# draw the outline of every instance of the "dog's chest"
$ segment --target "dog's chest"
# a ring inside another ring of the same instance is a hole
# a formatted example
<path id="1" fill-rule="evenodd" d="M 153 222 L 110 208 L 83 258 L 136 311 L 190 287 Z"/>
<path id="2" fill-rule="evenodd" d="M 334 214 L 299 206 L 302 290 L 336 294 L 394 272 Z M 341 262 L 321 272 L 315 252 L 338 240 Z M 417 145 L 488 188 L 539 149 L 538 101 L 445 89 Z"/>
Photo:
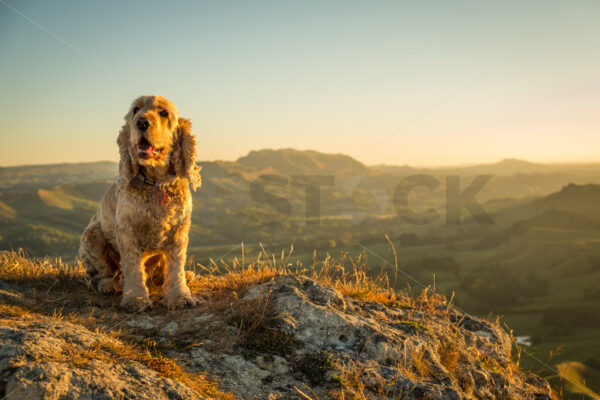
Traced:
<path id="1" fill-rule="evenodd" d="M 139 246 L 144 250 L 148 251 L 157 250 L 170 246 L 181 239 L 180 235 L 186 235 L 189 229 L 190 216 L 191 212 L 191 200 L 188 192 L 166 188 L 164 191 L 157 188 L 147 188 L 142 194 L 141 199 L 143 203 L 133 227 Z"/>

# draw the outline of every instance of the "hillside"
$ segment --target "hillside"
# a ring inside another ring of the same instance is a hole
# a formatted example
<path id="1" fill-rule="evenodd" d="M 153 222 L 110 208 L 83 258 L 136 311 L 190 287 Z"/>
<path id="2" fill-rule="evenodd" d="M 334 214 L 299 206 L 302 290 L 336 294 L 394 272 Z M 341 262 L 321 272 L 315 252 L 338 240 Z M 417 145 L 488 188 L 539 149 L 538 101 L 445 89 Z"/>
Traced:
<path id="1" fill-rule="evenodd" d="M 522 202 L 550 194 L 570 183 L 600 182 L 600 167 L 593 165 L 543 165 L 514 160 L 505 160 L 497 164 L 445 169 L 414 169 L 409 167 L 387 168 L 367 167 L 349 156 L 285 149 L 254 151 L 234 162 L 221 161 L 200 163 L 203 167 L 203 186 L 194 196 L 193 228 L 190 243 L 194 254 L 204 254 L 204 248 L 242 242 L 259 241 L 272 246 L 286 246 L 290 242 L 307 251 L 326 245 L 332 240 L 345 244 L 382 237 L 382 232 L 391 234 L 400 231 L 419 234 L 421 227 L 409 224 L 397 216 L 394 200 L 395 189 L 407 183 L 403 179 L 412 174 L 429 174 L 441 184 L 434 192 L 420 188 L 410 191 L 408 206 L 418 212 L 433 208 L 443 212 L 445 179 L 448 174 L 459 175 L 461 188 L 465 188 L 476 175 L 484 173 L 495 175 L 476 196 L 481 203 L 489 202 L 489 211 L 500 216 L 495 228 L 501 228 L 506 221 L 516 222 L 525 218 L 516 210 Z M 84 163 L 0 168 L 0 248 L 26 247 L 40 254 L 70 258 L 75 252 L 79 235 L 96 208 L 102 195 L 115 175 L 117 167 L 115 163 Z M 320 189 L 319 197 L 310 199 L 311 207 L 318 206 L 315 211 L 309 211 L 305 184 L 294 179 L 298 175 L 328 176 L 329 181 Z M 498 199 L 504 199 L 504 203 L 490 203 Z M 307 216 L 313 220 L 306 225 Z M 320 229 L 314 229 L 318 220 Z"/>
<path id="2" fill-rule="evenodd" d="M 17 167 L 0 167 L 0 189 L 30 187 L 69 184 L 79 183 L 99 180 L 114 179 L 117 175 L 118 171 L 118 167 L 117 163 L 111 162 L 94 162 L 92 163 L 71 163 L 44 165 L 16 166 Z"/>
<path id="3" fill-rule="evenodd" d="M 520 175 L 562 173 L 581 174 L 589 177 L 596 171 L 600 170 L 600 164 L 596 163 L 548 163 L 546 164 L 511 158 L 506 158 L 494 163 L 457 166 L 427 167 L 413 167 L 406 165 L 402 166 L 386 165 L 385 164 L 372 166 L 371 168 L 384 172 L 399 173 L 421 173 L 425 172 L 434 173 L 440 173 L 468 175 L 477 174 L 489 174 L 497 176 Z"/>
<path id="4" fill-rule="evenodd" d="M 237 261 L 221 273 L 214 269 L 187 275 L 191 291 L 203 301 L 198 308 L 168 312 L 161 304 L 155 287 L 152 291 L 154 306 L 151 312 L 130 314 L 118 308 L 118 296 L 101 296 L 91 289 L 80 266 L 66 266 L 57 261 L 30 260 L 17 253 L 1 252 L 0 257 L 0 346 L 0 394 L 16 399 L 77 397 L 151 399 L 181 398 L 202 399 L 282 399 L 297 398 L 320 399 L 379 399 L 388 398 L 419 399 L 495 398 L 546 399 L 556 398 L 545 380 L 520 369 L 514 360 L 513 339 L 498 324 L 464 314 L 438 294 L 425 290 L 420 295 L 396 294 L 366 277 L 362 259 L 324 260 L 321 270 L 289 270 L 286 256 L 240 265 Z"/>
<path id="5" fill-rule="evenodd" d="M 536 201 L 532 204 L 536 208 L 544 210 L 554 209 L 579 213 L 580 215 L 584 215 L 590 218 L 596 219 L 600 218 L 600 187 L 599 185 L 590 184 L 582 185 L 570 184 L 565 186 L 559 191 Z"/>
<path id="6" fill-rule="evenodd" d="M 455 171 L 464 173 L 469 172 L 479 174 L 489 174 L 501 176 L 521 174 L 538 174 L 552 172 L 560 168 L 555 165 L 539 164 L 523 160 L 511 158 L 507 158 L 495 163 L 470 166 L 455 169 Z"/>

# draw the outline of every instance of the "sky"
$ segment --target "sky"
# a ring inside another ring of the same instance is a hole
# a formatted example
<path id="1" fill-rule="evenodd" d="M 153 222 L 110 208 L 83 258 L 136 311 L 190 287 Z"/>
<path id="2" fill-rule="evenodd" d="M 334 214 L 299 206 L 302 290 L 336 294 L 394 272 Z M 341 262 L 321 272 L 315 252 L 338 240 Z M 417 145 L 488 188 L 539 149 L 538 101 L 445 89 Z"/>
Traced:
<path id="1" fill-rule="evenodd" d="M 132 99 L 142 94 L 161 94 L 174 101 L 183 117 L 191 118 L 198 141 L 198 160 L 234 160 L 253 150 L 268 148 L 295 148 L 347 154 L 367 164 L 430 166 L 492 162 L 508 157 L 540 162 L 600 162 L 600 0 L 416 1 L 182 1 L 54 1 L 0 0 L 0 166 L 108 160 L 117 160 L 116 138 Z"/>

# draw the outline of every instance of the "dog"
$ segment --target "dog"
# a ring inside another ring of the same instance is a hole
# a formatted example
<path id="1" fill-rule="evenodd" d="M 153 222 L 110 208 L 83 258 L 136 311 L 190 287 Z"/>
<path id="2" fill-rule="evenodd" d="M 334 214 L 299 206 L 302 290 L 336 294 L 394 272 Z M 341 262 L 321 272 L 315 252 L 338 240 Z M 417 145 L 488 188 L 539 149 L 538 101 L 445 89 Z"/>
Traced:
<path id="1" fill-rule="evenodd" d="M 184 270 L 191 222 L 192 198 L 190 189 L 194 191 L 201 186 L 200 167 L 195 164 L 196 150 L 196 141 L 191 132 L 191 121 L 181 118 L 175 105 L 162 96 L 146 95 L 138 98 L 133 102 L 117 139 L 120 156 L 118 179 L 103 196 L 96 214 L 92 217 L 81 238 L 78 256 L 100 293 L 122 293 L 121 305 L 132 310 L 143 310 L 152 307 L 146 280 L 157 269 L 163 268 L 163 299 L 169 309 L 198 305 L 198 301 L 191 295 Z"/>

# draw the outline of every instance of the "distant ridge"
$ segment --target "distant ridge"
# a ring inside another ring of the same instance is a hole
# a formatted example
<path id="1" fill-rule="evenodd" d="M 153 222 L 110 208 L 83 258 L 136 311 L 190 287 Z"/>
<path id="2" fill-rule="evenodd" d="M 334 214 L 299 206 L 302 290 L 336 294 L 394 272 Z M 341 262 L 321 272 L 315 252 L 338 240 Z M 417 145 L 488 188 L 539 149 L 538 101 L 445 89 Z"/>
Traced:
<path id="1" fill-rule="evenodd" d="M 477 171 L 478 174 L 487 173 L 499 175 L 527 174 L 536 173 L 545 173 L 556 170 L 556 166 L 548 164 L 540 164 L 513 158 L 506 158 L 496 163 L 476 165 L 471 167 L 463 168 L 466 170 L 472 169 Z"/>
<path id="2" fill-rule="evenodd" d="M 302 151 L 291 149 L 281 149 L 277 150 L 269 149 L 252 151 L 246 156 L 240 158 L 236 161 L 240 164 L 262 170 L 263 169 L 271 168 L 280 173 L 287 175 L 310 174 L 339 174 L 344 175 L 349 174 L 360 175 L 365 174 L 370 172 L 369 168 L 360 162 L 347 155 L 339 154 L 328 154 L 310 150 L 306 151 Z"/>
<path id="3" fill-rule="evenodd" d="M 497 162 L 489 163 L 457 165 L 439 166 L 413 167 L 408 165 L 393 165 L 381 164 L 369 166 L 371 169 L 387 173 L 403 174 L 418 173 L 448 173 L 471 174 L 487 174 L 503 176 L 510 175 L 548 173 L 567 171 L 597 170 L 600 166 L 600 164 L 587 162 L 577 163 L 536 163 L 524 160 L 512 158 L 506 158 Z"/>
<path id="4" fill-rule="evenodd" d="M 382 164 L 366 165 L 350 156 L 339 153 L 325 153 L 313 150 L 298 150 L 290 148 L 283 149 L 268 149 L 254 150 L 234 161 L 212 161 L 196 160 L 202 165 L 214 167 L 224 167 L 237 169 L 251 167 L 250 170 L 272 170 L 286 175 L 307 173 L 311 174 L 328 173 L 355 174 L 377 174 L 381 172 L 393 174 L 406 175 L 417 173 L 441 173 L 509 175 L 561 173 L 575 173 L 597 176 L 600 169 L 600 162 L 585 162 L 537 163 L 514 158 L 505 158 L 497 162 L 491 163 L 433 166 L 411 166 L 403 163 L 400 157 L 398 165 Z M 17 175 L 21 181 L 29 176 L 42 175 L 50 175 L 56 172 L 76 175 L 74 169 L 79 174 L 102 171 L 102 179 L 112 179 L 116 174 L 118 163 L 110 161 L 39 164 L 0 167 L 0 189 L 3 181 Z M 77 183 L 71 181 L 54 183 Z M 107 172 L 112 174 L 114 170 L 114 175 L 106 176 Z"/>

